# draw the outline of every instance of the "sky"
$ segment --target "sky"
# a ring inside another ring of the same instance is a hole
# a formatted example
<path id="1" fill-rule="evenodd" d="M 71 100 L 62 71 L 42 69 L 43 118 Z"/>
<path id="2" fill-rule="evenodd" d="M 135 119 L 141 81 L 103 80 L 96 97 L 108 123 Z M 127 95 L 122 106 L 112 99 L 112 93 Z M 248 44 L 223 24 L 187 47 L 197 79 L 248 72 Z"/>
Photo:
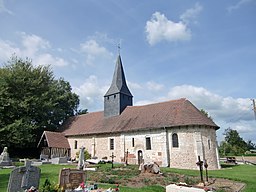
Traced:
<path id="1" fill-rule="evenodd" d="M 224 130 L 230 128 L 238 131 L 243 140 L 251 140 L 256 144 L 256 123 L 251 99 L 256 98 L 255 82 L 256 60 L 256 0 L 228 0 L 224 1 L 182 0 L 128 0 L 57 0 L 53 1 L 49 0 L 0 0 L 0 68 L 10 59 L 13 54 L 19 57 L 32 59 L 33 65 L 50 65 L 56 78 L 63 78 L 71 84 L 73 92 L 77 93 L 80 98 L 80 109 L 86 109 L 90 112 L 103 110 L 103 97 L 111 83 L 117 56 L 120 52 L 128 86 L 134 97 L 134 105 L 142 105 L 182 98 L 188 98 L 197 108 L 206 110 L 220 128 L 217 132 L 218 140 L 222 142 Z"/>

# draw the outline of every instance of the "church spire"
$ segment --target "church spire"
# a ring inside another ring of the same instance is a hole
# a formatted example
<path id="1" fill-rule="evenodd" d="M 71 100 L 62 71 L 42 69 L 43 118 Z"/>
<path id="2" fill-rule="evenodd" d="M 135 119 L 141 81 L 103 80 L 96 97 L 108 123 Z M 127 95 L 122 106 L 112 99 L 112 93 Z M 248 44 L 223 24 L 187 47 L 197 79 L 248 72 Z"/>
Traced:
<path id="1" fill-rule="evenodd" d="M 126 81 L 122 63 L 120 54 L 118 54 L 116 65 L 113 77 L 112 83 L 106 94 L 104 96 L 104 113 L 105 117 L 120 115 L 125 108 L 127 106 L 131 106 L 132 104 L 132 97 L 133 97 L 126 83 Z"/>
<path id="2" fill-rule="evenodd" d="M 115 94 L 120 92 L 121 93 L 125 94 L 129 96 L 132 96 L 131 92 L 129 90 L 128 86 L 127 86 L 124 72 L 122 64 L 121 57 L 119 54 L 116 63 L 116 65 L 112 81 L 112 83 L 109 89 L 105 95 L 110 95 Z"/>

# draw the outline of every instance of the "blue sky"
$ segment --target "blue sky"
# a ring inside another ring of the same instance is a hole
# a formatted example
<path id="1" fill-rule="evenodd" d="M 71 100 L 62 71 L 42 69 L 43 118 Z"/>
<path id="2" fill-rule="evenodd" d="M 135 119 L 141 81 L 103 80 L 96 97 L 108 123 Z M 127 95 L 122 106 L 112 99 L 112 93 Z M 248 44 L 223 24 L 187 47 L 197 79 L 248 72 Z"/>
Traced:
<path id="1" fill-rule="evenodd" d="M 24 1 L 16 0 L 0 0 L 0 67 L 14 54 L 23 58 L 28 57 L 32 59 L 34 65 L 51 65 L 56 78 L 62 77 L 71 83 L 73 89 L 80 97 L 80 108 L 88 108 L 89 112 L 103 110 L 103 96 L 110 85 L 118 52 L 117 44 L 121 45 L 120 51 L 129 87 L 134 97 L 134 105 L 139 105 L 181 98 L 187 98 L 200 109 L 204 108 L 221 128 L 217 133 L 219 141 L 223 139 L 223 130 L 229 127 L 238 131 L 245 140 L 251 139 L 256 144 L 256 126 L 251 99 L 255 98 L 256 44 L 256 0 L 197 1 L 191 0 L 171 0 L 167 1 L 159 0 L 145 1 L 125 0 L 77 0 L 73 1 L 65 0 L 28 0 Z"/>

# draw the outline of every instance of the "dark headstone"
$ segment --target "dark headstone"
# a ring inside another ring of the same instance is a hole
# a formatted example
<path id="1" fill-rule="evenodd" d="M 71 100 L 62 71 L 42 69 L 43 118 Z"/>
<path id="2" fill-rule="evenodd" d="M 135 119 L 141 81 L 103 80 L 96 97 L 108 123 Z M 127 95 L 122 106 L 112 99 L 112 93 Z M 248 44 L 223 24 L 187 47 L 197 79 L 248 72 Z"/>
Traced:
<path id="1" fill-rule="evenodd" d="M 85 181 L 85 171 L 77 169 L 63 168 L 65 169 L 60 170 L 59 179 L 59 184 L 61 188 L 66 189 L 74 189 L 78 187 L 79 185 Z"/>

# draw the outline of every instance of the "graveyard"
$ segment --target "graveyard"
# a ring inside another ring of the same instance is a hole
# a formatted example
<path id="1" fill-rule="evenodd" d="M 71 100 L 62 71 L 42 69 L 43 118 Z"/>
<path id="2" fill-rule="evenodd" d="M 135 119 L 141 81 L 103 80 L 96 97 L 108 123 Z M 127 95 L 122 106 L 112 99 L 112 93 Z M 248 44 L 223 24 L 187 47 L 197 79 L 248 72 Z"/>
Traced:
<path id="1" fill-rule="evenodd" d="M 166 191 L 166 186 L 173 184 L 178 184 L 178 186 L 182 186 L 186 184 L 188 186 L 197 186 L 201 181 L 199 170 L 188 170 L 168 168 L 160 168 L 160 174 L 155 174 L 145 171 L 138 170 L 139 165 L 127 165 L 114 162 L 113 164 L 111 163 L 92 165 L 87 166 L 92 169 L 83 172 L 85 174 L 79 178 L 78 174 L 73 173 L 74 183 L 81 185 L 77 183 L 79 179 L 83 180 L 85 185 L 90 186 L 96 185 L 99 192 L 100 191 L 106 191 L 111 188 L 114 192 L 117 186 L 118 186 L 119 191 Z M 39 191 L 61 191 L 60 183 L 65 180 L 65 176 L 69 170 L 82 171 L 78 168 L 78 164 L 61 164 L 57 165 L 51 164 L 46 164 L 31 166 L 31 161 L 27 161 L 23 162 L 12 162 L 12 168 L 0 168 L 0 191 L 7 191 L 7 188 L 14 187 L 17 185 L 21 185 L 25 186 L 32 182 L 34 186 L 37 185 L 36 181 L 38 178 L 39 186 Z M 255 173 L 256 171 L 256 167 L 252 165 L 223 165 L 221 170 L 214 170 L 208 171 L 208 182 L 206 182 L 206 173 L 203 169 L 203 179 L 206 184 L 203 188 L 205 190 L 215 189 L 215 191 L 244 191 L 246 192 L 255 191 L 256 187 L 255 181 L 256 179 Z M 25 175 L 29 172 L 33 179 L 33 181 L 29 180 L 30 176 L 19 178 L 16 173 Z"/>

